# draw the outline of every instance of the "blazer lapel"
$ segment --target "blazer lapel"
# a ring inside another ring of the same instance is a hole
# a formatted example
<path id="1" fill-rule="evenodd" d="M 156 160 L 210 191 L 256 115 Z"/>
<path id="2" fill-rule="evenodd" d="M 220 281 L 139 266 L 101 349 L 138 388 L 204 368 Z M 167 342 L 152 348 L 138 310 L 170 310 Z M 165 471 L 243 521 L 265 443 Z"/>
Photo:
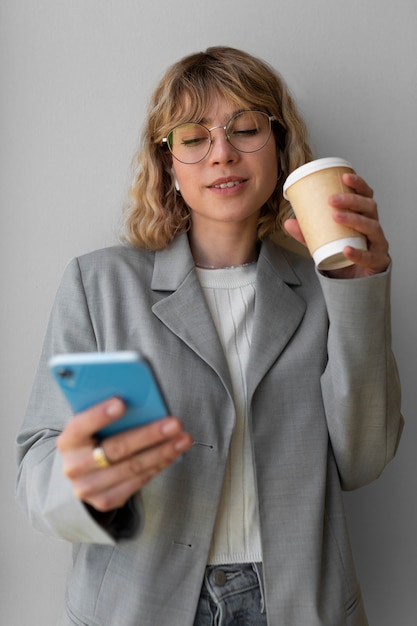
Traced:
<path id="1" fill-rule="evenodd" d="M 156 253 L 152 284 L 153 291 L 169 292 L 152 307 L 154 314 L 178 337 L 216 372 L 230 393 L 231 387 L 230 376 L 225 356 L 199 282 L 186 235 L 182 235 L 176 238 L 167 249 Z M 268 240 L 262 245 L 258 262 L 256 292 L 255 316 L 247 378 L 248 384 L 248 397 L 250 398 L 261 380 L 276 360 L 296 330 L 301 321 L 305 311 L 306 304 L 294 291 L 291 287 L 301 284 L 281 248 Z"/>
<path id="2" fill-rule="evenodd" d="M 223 350 L 196 273 L 194 269 L 194 262 L 189 248 L 187 235 L 183 235 L 176 238 L 168 249 L 156 253 L 152 285 L 152 290 L 169 292 L 166 296 L 153 305 L 152 309 L 155 315 L 177 336 L 204 361 L 215 370 L 225 386 L 231 392 L 231 382 L 227 364 Z"/>
<path id="3" fill-rule="evenodd" d="M 292 286 L 299 285 L 300 281 L 290 265 L 283 251 L 269 240 L 263 243 L 258 263 L 256 293 L 255 316 L 247 378 L 248 384 L 248 397 L 251 398 L 257 386 L 266 373 L 277 359 L 295 332 L 304 315 L 306 304 L 293 290 Z"/>

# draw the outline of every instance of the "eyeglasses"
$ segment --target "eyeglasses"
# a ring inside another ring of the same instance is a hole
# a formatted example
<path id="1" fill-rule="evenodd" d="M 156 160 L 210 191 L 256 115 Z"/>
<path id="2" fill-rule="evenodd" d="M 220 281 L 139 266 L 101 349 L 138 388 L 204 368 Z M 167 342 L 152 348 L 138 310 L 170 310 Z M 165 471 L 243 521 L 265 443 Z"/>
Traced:
<path id="1" fill-rule="evenodd" d="M 216 129 L 223 129 L 227 140 L 232 147 L 241 152 L 250 153 L 261 150 L 269 140 L 271 133 L 271 122 L 277 119 L 273 116 L 269 116 L 266 112 L 249 110 L 237 113 L 229 120 L 225 126 L 217 126 L 210 129 L 199 123 L 193 122 L 181 124 L 173 128 L 162 141 L 168 147 L 174 158 L 185 164 L 194 164 L 203 160 L 208 154 L 213 142 L 212 131 Z"/>

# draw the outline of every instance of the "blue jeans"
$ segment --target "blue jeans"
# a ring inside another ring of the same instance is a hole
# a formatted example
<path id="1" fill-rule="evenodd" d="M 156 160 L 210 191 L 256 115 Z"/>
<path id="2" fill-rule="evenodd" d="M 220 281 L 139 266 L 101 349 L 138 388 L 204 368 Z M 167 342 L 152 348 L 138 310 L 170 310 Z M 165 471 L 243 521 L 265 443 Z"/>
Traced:
<path id="1" fill-rule="evenodd" d="M 252 564 L 238 564 L 215 566 L 208 566 L 206 572 L 194 623 L 194 626 L 267 626 L 263 588 L 263 580 L 262 563 Z"/>

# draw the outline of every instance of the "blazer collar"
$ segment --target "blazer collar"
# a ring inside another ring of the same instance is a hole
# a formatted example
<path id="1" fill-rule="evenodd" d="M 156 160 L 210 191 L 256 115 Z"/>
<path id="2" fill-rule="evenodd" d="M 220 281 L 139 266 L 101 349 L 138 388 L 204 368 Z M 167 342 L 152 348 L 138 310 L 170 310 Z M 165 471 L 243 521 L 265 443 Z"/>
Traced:
<path id="1" fill-rule="evenodd" d="M 166 249 L 156 252 L 155 259 L 154 268 L 151 285 L 152 289 L 158 291 L 174 291 L 178 289 L 186 277 L 194 268 L 194 263 L 188 241 L 188 236 L 185 234 L 176 237 Z"/>
<path id="2" fill-rule="evenodd" d="M 175 238 L 168 248 L 155 253 L 155 262 L 151 286 L 152 289 L 158 291 L 175 291 L 181 285 L 185 278 L 194 268 L 194 263 L 188 241 L 186 233 Z M 264 264 L 268 265 L 283 282 L 289 285 L 295 285 L 300 284 L 300 280 L 292 268 L 282 248 L 275 244 L 269 239 L 262 244 L 258 261 L 258 268 Z"/>

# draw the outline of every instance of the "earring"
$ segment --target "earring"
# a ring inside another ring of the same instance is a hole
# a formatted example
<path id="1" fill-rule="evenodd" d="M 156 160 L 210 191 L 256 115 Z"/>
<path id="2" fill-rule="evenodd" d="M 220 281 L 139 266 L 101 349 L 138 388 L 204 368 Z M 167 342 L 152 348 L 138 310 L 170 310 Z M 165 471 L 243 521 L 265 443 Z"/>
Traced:
<path id="1" fill-rule="evenodd" d="M 175 188 L 177 192 L 180 192 L 180 188 L 179 183 L 176 176 L 173 168 L 171 168 L 172 176 L 173 174 Z"/>

